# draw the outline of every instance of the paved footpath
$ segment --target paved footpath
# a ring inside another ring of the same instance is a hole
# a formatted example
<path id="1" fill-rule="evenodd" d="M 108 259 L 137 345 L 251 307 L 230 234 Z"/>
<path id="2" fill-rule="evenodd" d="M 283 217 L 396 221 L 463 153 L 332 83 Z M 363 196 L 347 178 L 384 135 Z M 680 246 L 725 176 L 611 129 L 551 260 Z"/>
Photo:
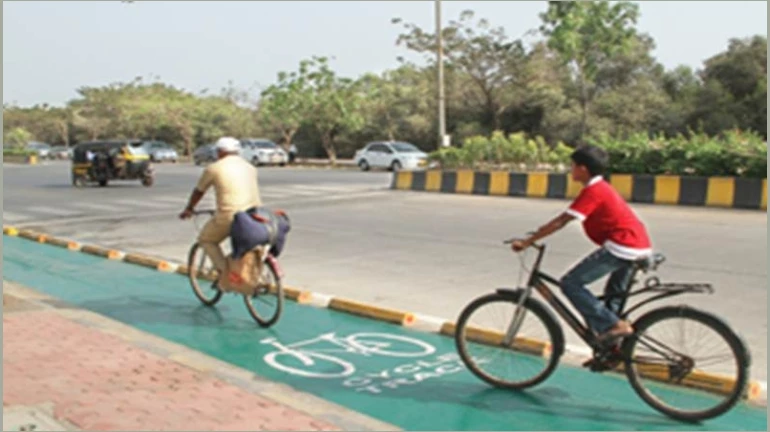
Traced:
<path id="1" fill-rule="evenodd" d="M 20 286 L 3 281 L 3 430 L 16 430 L 33 425 L 39 430 L 322 430 L 394 430 L 394 427 L 278 384 L 272 383 L 247 372 L 88 311 L 58 306 L 54 300 Z"/>

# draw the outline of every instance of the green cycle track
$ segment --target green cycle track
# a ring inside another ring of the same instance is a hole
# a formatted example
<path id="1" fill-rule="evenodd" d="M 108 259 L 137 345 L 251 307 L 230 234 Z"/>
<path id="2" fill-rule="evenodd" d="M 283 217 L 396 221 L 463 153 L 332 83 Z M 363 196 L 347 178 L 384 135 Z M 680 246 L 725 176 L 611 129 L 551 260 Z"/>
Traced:
<path id="1" fill-rule="evenodd" d="M 259 328 L 249 315 L 240 296 L 227 295 L 213 308 L 202 306 L 194 296 L 185 277 L 71 251 L 15 237 L 3 236 L 3 277 L 59 299 L 74 306 L 96 312 L 149 333 L 189 347 L 252 372 L 408 430 L 767 430 L 767 410 L 743 402 L 721 417 L 696 424 L 681 423 L 668 418 L 647 406 L 633 391 L 622 374 L 596 374 L 563 363 L 549 379 L 535 388 L 518 392 L 494 389 L 468 372 L 457 355 L 453 339 L 332 310 L 287 301 L 280 322 L 268 329 Z M 682 389 L 682 397 L 694 397 Z"/>

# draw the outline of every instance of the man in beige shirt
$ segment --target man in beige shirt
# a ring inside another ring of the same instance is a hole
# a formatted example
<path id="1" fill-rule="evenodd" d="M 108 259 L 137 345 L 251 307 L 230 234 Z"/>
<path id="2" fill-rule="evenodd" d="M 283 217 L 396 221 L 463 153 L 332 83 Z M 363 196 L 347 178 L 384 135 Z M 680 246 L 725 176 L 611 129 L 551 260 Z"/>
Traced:
<path id="1" fill-rule="evenodd" d="M 227 262 L 219 244 L 229 237 L 231 226 L 235 213 L 254 207 L 261 206 L 258 182 L 257 169 L 239 155 L 240 143 L 236 138 L 224 137 L 218 140 L 215 146 L 218 154 L 218 160 L 207 167 L 202 174 L 196 187 L 191 195 L 187 206 L 180 215 L 180 219 L 187 219 L 192 216 L 195 207 L 208 189 L 213 186 L 216 196 L 216 213 L 205 225 L 199 235 L 198 242 L 221 274 L 225 273 Z"/>

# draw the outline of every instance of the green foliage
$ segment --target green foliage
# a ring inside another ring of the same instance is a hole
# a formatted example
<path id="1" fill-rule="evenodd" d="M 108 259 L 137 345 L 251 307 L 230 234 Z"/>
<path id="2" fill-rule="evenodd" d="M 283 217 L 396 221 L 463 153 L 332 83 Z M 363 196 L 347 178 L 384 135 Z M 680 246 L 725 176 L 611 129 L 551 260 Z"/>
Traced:
<path id="1" fill-rule="evenodd" d="M 523 133 L 516 133 L 507 135 L 497 130 L 490 137 L 480 136 L 471 137 L 466 140 L 461 148 L 446 148 L 430 153 L 430 159 L 439 162 L 443 168 L 466 168 L 481 169 L 494 167 L 520 169 L 546 169 L 563 170 L 569 162 L 569 157 L 572 150 L 563 143 L 559 143 L 555 146 L 549 146 L 542 137 L 530 137 Z"/>
<path id="2" fill-rule="evenodd" d="M 15 157 L 23 156 L 29 156 L 34 155 L 37 153 L 36 152 L 32 150 L 18 149 L 14 149 L 4 148 L 3 151 L 3 156 L 17 156 Z"/>
<path id="3" fill-rule="evenodd" d="M 609 173 L 638 174 L 665 174 L 707 176 L 731 176 L 764 178 L 767 170 L 767 144 L 759 134 L 730 130 L 715 138 L 702 133 L 691 132 L 690 138 L 681 135 L 668 139 L 660 135 L 650 139 L 646 134 L 634 134 L 625 139 L 616 139 L 608 135 L 602 135 L 591 139 L 590 143 L 606 149 L 610 158 Z M 498 131 L 489 137 L 475 136 L 467 139 L 462 148 L 445 148 L 430 154 L 430 159 L 439 162 L 444 169 L 466 168 L 471 169 L 503 169 L 563 171 L 569 168 L 572 148 L 560 142 L 555 146 L 548 146 L 542 137 L 530 137 L 521 133 L 505 135 Z"/>
<path id="4" fill-rule="evenodd" d="M 20 127 L 15 128 L 10 130 L 4 134 L 4 151 L 7 149 L 22 149 L 32 140 L 33 136 L 30 132 L 25 129 Z"/>
<path id="5" fill-rule="evenodd" d="M 734 176 L 758 178 L 766 178 L 767 166 L 767 145 L 763 138 L 755 133 L 729 130 L 716 137 L 711 137 L 703 133 L 691 132 L 689 138 L 681 135 L 668 139 L 658 135 L 650 140 L 646 134 L 635 134 L 625 140 L 618 140 L 606 135 L 593 139 L 591 143 L 606 149 L 610 157 L 610 171 L 617 173 L 693 175 L 698 176 Z"/>

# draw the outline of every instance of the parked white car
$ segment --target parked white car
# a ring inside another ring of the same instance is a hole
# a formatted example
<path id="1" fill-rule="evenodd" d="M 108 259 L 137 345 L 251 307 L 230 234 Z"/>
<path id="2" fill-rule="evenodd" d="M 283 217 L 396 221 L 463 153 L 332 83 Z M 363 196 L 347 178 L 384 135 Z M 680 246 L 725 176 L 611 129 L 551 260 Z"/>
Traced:
<path id="1" fill-rule="evenodd" d="M 241 156 L 253 164 L 258 166 L 265 165 L 276 165 L 285 166 L 288 161 L 288 156 L 285 150 L 281 148 L 271 140 L 261 139 L 245 139 L 241 140 Z"/>
<path id="2" fill-rule="evenodd" d="M 394 171 L 398 171 L 404 169 L 411 170 L 424 168 L 428 166 L 427 159 L 428 155 L 413 144 L 402 142 L 379 141 L 369 143 L 363 148 L 357 151 L 354 157 L 354 161 L 363 171 L 367 171 L 372 168 L 386 168 Z"/>

